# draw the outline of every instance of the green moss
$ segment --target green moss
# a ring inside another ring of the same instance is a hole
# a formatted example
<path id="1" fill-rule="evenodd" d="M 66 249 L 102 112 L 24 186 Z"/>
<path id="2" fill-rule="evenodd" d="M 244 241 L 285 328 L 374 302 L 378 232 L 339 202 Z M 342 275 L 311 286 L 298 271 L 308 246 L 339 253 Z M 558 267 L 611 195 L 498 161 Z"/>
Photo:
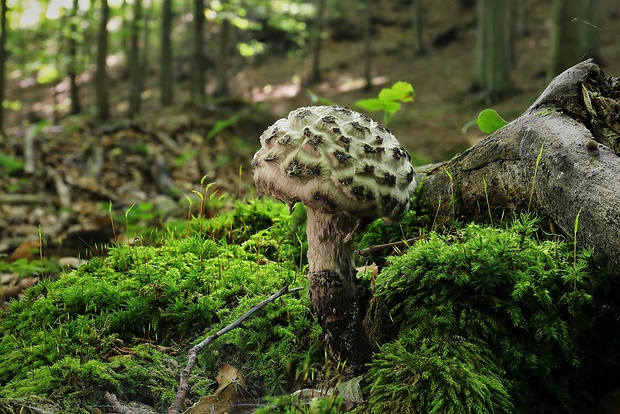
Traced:
<path id="1" fill-rule="evenodd" d="M 386 343 L 371 365 L 370 380 L 375 383 L 371 397 L 370 412 L 383 412 L 387 399 L 408 400 L 422 412 L 433 412 L 445 402 L 452 409 L 438 412 L 511 412 L 513 403 L 518 412 L 561 412 L 567 408 L 575 412 L 586 412 L 596 406 L 601 396 L 620 385 L 616 376 L 620 342 L 614 334 L 620 329 L 617 300 L 620 286 L 606 262 L 588 249 L 573 256 L 573 244 L 539 239 L 537 221 L 524 217 L 505 230 L 469 225 L 451 237 L 433 233 L 426 239 L 418 242 L 403 256 L 391 259 L 389 266 L 377 277 L 371 317 L 377 339 Z M 497 407 L 491 410 L 483 409 L 468 410 L 469 404 L 478 407 Z M 428 374 L 434 369 L 441 369 L 440 375 Z M 427 385 L 419 386 L 423 378 Z"/>
<path id="2" fill-rule="evenodd" d="M 38 396 L 67 402 L 62 412 L 76 412 L 102 403 L 104 391 L 114 392 L 121 400 L 143 402 L 164 411 L 176 393 L 179 372 L 184 365 L 188 349 L 199 340 L 229 324 L 256 304 L 285 285 L 302 286 L 307 283 L 305 277 L 295 266 L 296 261 L 270 262 L 257 246 L 230 245 L 225 239 L 210 237 L 204 230 L 181 238 L 168 237 L 159 247 L 121 245 L 111 248 L 106 259 L 94 259 L 74 272 L 62 275 L 57 281 L 44 280 L 27 291 L 20 301 L 13 301 L 0 314 L 0 398 Z M 238 367 L 252 382 L 268 384 L 271 390 L 280 392 L 291 387 L 300 376 L 300 370 L 322 365 L 324 353 L 319 336 L 320 329 L 313 318 L 306 292 L 302 292 L 276 300 L 243 324 L 245 328 L 234 330 L 216 341 L 199 358 L 196 379 L 211 378 L 218 363 L 225 361 Z M 273 223 L 288 216 L 288 211 L 274 214 L 271 224 L 264 221 L 246 227 L 246 240 L 261 234 L 266 240 L 283 236 L 284 230 Z M 203 395 L 214 391 L 202 389 L 191 391 Z"/>

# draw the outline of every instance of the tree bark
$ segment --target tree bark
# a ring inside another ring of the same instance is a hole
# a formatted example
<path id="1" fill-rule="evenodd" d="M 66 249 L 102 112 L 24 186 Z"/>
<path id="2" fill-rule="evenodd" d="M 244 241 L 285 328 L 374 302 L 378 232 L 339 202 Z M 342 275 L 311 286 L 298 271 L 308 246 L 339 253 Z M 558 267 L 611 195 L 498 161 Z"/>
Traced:
<path id="1" fill-rule="evenodd" d="M 106 121 L 109 117 L 109 99 L 108 92 L 109 86 L 108 81 L 107 66 L 108 34 L 107 25 L 109 18 L 109 9 L 108 0 L 101 0 L 101 10 L 100 23 L 97 41 L 97 54 L 96 77 L 95 83 L 96 87 L 97 115 L 97 119 L 101 122 Z"/>
<path id="2" fill-rule="evenodd" d="M 81 107 L 79 99 L 79 87 L 77 81 L 78 66 L 77 45 L 78 27 L 77 22 L 79 10 L 79 0 L 73 0 L 70 21 L 70 30 L 68 50 L 68 75 L 70 82 L 70 98 L 71 104 L 69 114 L 74 115 L 81 113 Z"/>
<path id="3" fill-rule="evenodd" d="M 226 97 L 230 96 L 230 92 L 228 76 L 229 66 L 228 59 L 230 38 L 231 38 L 232 25 L 229 18 L 225 18 L 221 20 L 220 44 L 217 65 L 217 84 L 213 95 L 219 97 Z"/>
<path id="4" fill-rule="evenodd" d="M 479 0 L 477 15 L 478 22 L 476 46 L 477 76 L 476 82 L 480 89 L 485 92 L 488 101 L 492 102 L 504 99 L 513 89 L 510 77 L 511 58 L 509 24 L 507 24 L 507 0 Z"/>
<path id="5" fill-rule="evenodd" d="M 571 66 L 589 57 L 597 57 L 597 40 L 600 30 L 598 26 L 598 0 L 553 0 L 553 13 L 549 52 L 549 62 L 547 74 L 549 80 Z"/>
<path id="6" fill-rule="evenodd" d="M 4 115 L 3 104 L 5 93 L 5 83 L 6 49 L 7 25 L 7 0 L 0 0 L 0 143 L 2 140 L 1 135 L 4 135 Z"/>
<path id="7" fill-rule="evenodd" d="M 134 0 L 133 9 L 133 14 L 130 28 L 131 32 L 130 39 L 130 50 L 128 62 L 129 66 L 130 81 L 129 112 L 130 117 L 136 116 L 140 111 L 143 75 L 143 69 L 141 66 L 139 40 L 142 23 L 142 13 L 141 0 Z"/>
<path id="8" fill-rule="evenodd" d="M 312 58 L 312 70 L 309 79 L 309 83 L 312 84 L 316 83 L 322 80 L 320 60 L 322 47 L 322 36 L 324 21 L 325 0 L 317 0 L 317 14 L 313 31 Z"/>
<path id="9" fill-rule="evenodd" d="M 160 103 L 162 107 L 172 105 L 174 100 L 173 95 L 173 78 L 172 67 L 173 57 L 171 36 L 173 13 L 172 0 L 163 0 L 162 7 L 162 21 L 160 29 L 160 45 L 161 49 L 160 56 Z"/>
<path id="10" fill-rule="evenodd" d="M 420 2 L 420 0 L 412 0 L 411 7 L 411 19 L 413 35 L 413 39 L 414 49 L 413 47 L 414 56 L 420 56 L 426 52 L 426 46 L 424 40 L 422 26 L 422 12 Z"/>
<path id="11" fill-rule="evenodd" d="M 205 24 L 204 5 L 204 0 L 194 0 L 193 23 L 193 51 L 191 65 L 191 80 L 190 84 L 191 92 L 191 99 L 194 104 L 199 105 L 204 103 L 205 95 L 205 68 L 204 45 L 204 28 Z"/>
<path id="12" fill-rule="evenodd" d="M 364 12 L 365 14 L 363 40 L 364 38 L 364 64 L 365 90 L 369 92 L 372 88 L 372 81 L 371 58 L 372 51 L 371 50 L 371 29 L 372 21 L 371 0 L 366 0 Z"/>
<path id="13" fill-rule="evenodd" d="M 620 264 L 620 168 L 620 78 L 607 78 L 597 65 L 589 60 L 578 64 L 557 76 L 531 107 L 521 116 L 476 145 L 447 162 L 426 169 L 422 174 L 424 181 L 421 196 L 436 210 L 438 220 L 454 217 L 500 215 L 507 210 L 513 212 L 534 211 L 549 217 L 572 241 L 577 217 L 578 221 L 577 240 L 602 250 L 616 265 Z"/>

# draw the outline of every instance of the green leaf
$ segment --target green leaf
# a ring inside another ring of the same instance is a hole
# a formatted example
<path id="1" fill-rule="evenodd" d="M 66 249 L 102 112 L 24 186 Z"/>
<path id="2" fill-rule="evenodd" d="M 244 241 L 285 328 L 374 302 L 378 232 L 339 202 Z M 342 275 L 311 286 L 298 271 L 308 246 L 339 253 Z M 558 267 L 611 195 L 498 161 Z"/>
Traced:
<path id="1" fill-rule="evenodd" d="M 394 83 L 391 88 L 385 88 L 381 90 L 378 96 L 380 100 L 387 101 L 412 102 L 414 98 L 414 91 L 413 87 L 409 82 L 399 81 Z"/>
<path id="2" fill-rule="evenodd" d="M 356 106 L 369 111 L 384 110 L 386 107 L 386 102 L 380 99 L 376 98 L 371 98 L 369 99 L 365 99 L 359 100 L 355 102 Z"/>
<path id="3" fill-rule="evenodd" d="M 485 109 L 479 114 L 477 122 L 480 130 L 486 133 L 492 133 L 505 126 L 508 122 L 503 119 L 495 110 L 491 109 Z"/>
<path id="4" fill-rule="evenodd" d="M 385 102 L 385 104 L 384 108 L 385 112 L 391 115 L 395 114 L 401 107 L 401 103 L 393 101 L 388 101 L 390 102 Z"/>

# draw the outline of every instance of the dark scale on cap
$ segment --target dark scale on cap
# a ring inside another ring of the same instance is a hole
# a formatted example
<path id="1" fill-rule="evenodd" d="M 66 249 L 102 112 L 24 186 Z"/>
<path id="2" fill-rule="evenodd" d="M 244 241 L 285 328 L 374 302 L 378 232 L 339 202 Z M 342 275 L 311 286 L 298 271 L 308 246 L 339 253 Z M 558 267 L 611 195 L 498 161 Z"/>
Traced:
<path id="1" fill-rule="evenodd" d="M 286 173 L 290 176 L 298 176 L 302 174 L 304 169 L 304 166 L 295 158 L 293 158 L 289 164 L 286 169 Z"/>
<path id="2" fill-rule="evenodd" d="M 348 154 L 344 152 L 336 150 L 333 154 L 334 156 L 338 161 L 341 164 L 345 162 L 352 157 Z"/>
<path id="3" fill-rule="evenodd" d="M 349 177 L 339 180 L 341 184 L 345 186 L 349 185 L 353 182 L 353 178 L 352 177 Z"/>
<path id="4" fill-rule="evenodd" d="M 336 135 L 340 134 L 341 132 L 340 128 L 336 127 L 332 128 L 333 133 Z"/>
<path id="5" fill-rule="evenodd" d="M 412 168 L 409 173 L 407 173 L 406 177 L 407 183 L 411 183 L 413 181 L 414 177 L 414 172 Z"/>
<path id="6" fill-rule="evenodd" d="M 400 148 L 396 147 L 395 147 L 393 148 L 392 149 L 393 153 L 392 155 L 395 160 L 399 160 L 402 156 Z"/>
<path id="7" fill-rule="evenodd" d="M 369 133 L 370 132 L 369 128 L 366 127 L 361 125 L 360 123 L 354 121 L 350 124 L 353 128 L 354 129 L 359 132 Z"/>
<path id="8" fill-rule="evenodd" d="M 303 135 L 304 137 L 308 137 L 312 136 L 312 132 L 311 132 L 309 127 L 306 126 L 303 130 Z"/>
<path id="9" fill-rule="evenodd" d="M 391 186 L 394 186 L 396 183 L 396 176 L 391 174 L 387 172 L 385 172 L 384 175 L 384 179 L 387 184 Z"/>
<path id="10" fill-rule="evenodd" d="M 314 135 L 308 140 L 309 144 L 315 148 L 320 145 L 323 141 L 323 139 L 321 135 Z"/>
<path id="11" fill-rule="evenodd" d="M 326 116 L 325 116 L 320 120 L 323 121 L 325 123 L 332 124 L 336 122 L 336 118 L 334 116 L 328 115 Z"/>
<path id="12" fill-rule="evenodd" d="M 380 131 L 386 133 L 391 134 L 390 130 L 383 125 L 381 124 L 377 124 L 376 127 Z"/>
<path id="13" fill-rule="evenodd" d="M 351 138 L 346 137 L 343 135 L 342 134 L 339 138 L 339 141 L 346 145 L 350 144 L 351 140 Z"/>
<path id="14" fill-rule="evenodd" d="M 348 108 L 336 105 L 332 106 L 333 111 L 334 111 L 338 113 L 343 114 L 350 116 L 352 115 L 352 110 L 351 110 Z"/>
<path id="15" fill-rule="evenodd" d="M 362 119 L 367 122 L 370 123 L 372 122 L 372 119 L 366 115 L 364 114 L 360 114 Z"/>
<path id="16" fill-rule="evenodd" d="M 378 136 L 376 136 L 375 140 L 375 144 L 380 145 L 384 142 L 384 139 L 382 137 Z"/>
<path id="17" fill-rule="evenodd" d="M 320 165 L 306 165 L 306 170 L 307 174 L 311 175 L 316 176 L 320 175 L 322 170 Z"/>
<path id="18" fill-rule="evenodd" d="M 367 165 L 364 166 L 363 171 L 365 173 L 374 173 L 375 169 L 375 166 L 367 164 Z"/>
<path id="19" fill-rule="evenodd" d="M 312 115 L 312 111 L 311 111 L 307 109 L 302 109 L 304 110 L 297 111 L 294 115 L 295 118 L 302 119 L 308 116 Z"/>
<path id="20" fill-rule="evenodd" d="M 351 191 L 354 196 L 359 200 L 363 199 L 365 194 L 365 187 L 361 186 L 354 186 Z"/>
<path id="21" fill-rule="evenodd" d="M 271 135 L 266 138 L 265 141 L 268 142 L 272 140 L 278 136 L 278 133 L 279 131 L 277 127 L 275 127 L 272 131 Z"/>
<path id="22" fill-rule="evenodd" d="M 281 137 L 277 140 L 277 143 L 281 145 L 288 145 L 290 141 L 291 137 L 287 134 Z"/>
<path id="23" fill-rule="evenodd" d="M 372 147 L 372 146 L 368 144 L 364 144 L 364 152 L 368 154 L 380 154 L 386 150 L 382 147 Z"/>

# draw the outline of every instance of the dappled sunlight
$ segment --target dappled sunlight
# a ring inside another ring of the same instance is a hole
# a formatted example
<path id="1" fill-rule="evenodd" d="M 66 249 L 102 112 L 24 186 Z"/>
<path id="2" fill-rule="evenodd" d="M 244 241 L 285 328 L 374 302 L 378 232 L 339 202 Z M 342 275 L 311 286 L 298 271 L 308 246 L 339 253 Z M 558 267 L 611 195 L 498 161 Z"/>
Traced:
<path id="1" fill-rule="evenodd" d="M 252 89 L 251 96 L 252 101 L 256 102 L 260 102 L 272 99 L 291 98 L 296 96 L 300 92 L 301 88 L 300 84 L 294 81 L 290 81 L 276 85 L 266 85 L 263 87 L 257 87 Z"/>

